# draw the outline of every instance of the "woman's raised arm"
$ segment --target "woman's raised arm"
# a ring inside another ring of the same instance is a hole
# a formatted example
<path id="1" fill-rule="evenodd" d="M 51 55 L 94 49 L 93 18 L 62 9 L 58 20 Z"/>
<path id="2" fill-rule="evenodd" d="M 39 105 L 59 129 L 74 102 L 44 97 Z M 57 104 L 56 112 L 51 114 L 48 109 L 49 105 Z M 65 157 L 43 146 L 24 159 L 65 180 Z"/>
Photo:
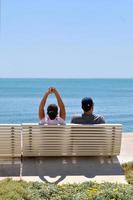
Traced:
<path id="1" fill-rule="evenodd" d="M 59 115 L 64 121 L 66 118 L 66 113 L 65 106 L 59 93 L 55 88 L 51 88 L 51 92 L 55 94 L 58 104 L 58 105 L 60 109 Z"/>
<path id="2" fill-rule="evenodd" d="M 40 103 L 39 107 L 38 116 L 39 114 L 39 118 L 41 121 L 44 117 L 45 119 L 45 113 L 44 109 L 48 95 L 50 94 L 50 90 L 48 90 L 44 95 Z"/>

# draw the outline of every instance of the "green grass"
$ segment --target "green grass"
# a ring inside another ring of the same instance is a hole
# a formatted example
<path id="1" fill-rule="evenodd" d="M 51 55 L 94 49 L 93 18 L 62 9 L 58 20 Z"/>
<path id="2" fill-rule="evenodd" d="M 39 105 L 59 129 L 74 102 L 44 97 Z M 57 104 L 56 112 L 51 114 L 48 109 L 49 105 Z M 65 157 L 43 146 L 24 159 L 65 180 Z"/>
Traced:
<path id="1" fill-rule="evenodd" d="M 88 182 L 81 184 L 61 185 L 49 184 L 37 183 L 39 182 L 31 183 L 33 182 L 28 183 L 23 181 L 14 181 L 10 179 L 6 179 L 2 181 L 0 181 L 0 200 L 133 200 L 133 185 L 116 184 L 106 183 L 100 184 L 93 182 Z"/>
<path id="2" fill-rule="evenodd" d="M 126 178 L 126 179 L 128 183 L 133 185 L 133 161 L 131 162 L 125 163 L 122 165 Z"/>

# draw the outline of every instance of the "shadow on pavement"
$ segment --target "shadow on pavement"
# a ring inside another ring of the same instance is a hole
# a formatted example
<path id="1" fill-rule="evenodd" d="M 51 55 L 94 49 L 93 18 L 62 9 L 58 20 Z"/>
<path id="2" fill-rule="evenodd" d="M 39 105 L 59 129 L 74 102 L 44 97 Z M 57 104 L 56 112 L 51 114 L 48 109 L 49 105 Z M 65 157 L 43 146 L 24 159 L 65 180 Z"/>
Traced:
<path id="1" fill-rule="evenodd" d="M 21 163 L 20 159 L 0 159 L 0 177 L 19 177 L 20 175 L 20 171 Z"/>
<path id="2" fill-rule="evenodd" d="M 55 180 L 57 176 L 57 180 L 54 181 L 54 183 L 58 183 L 63 180 L 68 176 L 84 176 L 88 178 L 93 178 L 96 176 L 106 176 L 110 175 L 115 176 L 123 175 L 123 172 L 117 157 L 108 158 L 100 157 L 47 157 L 43 158 L 39 157 L 41 158 L 27 158 L 23 159 L 23 160 L 22 176 L 38 176 L 41 180 L 45 182 L 49 182 L 46 178 L 46 177 L 55 178 Z"/>

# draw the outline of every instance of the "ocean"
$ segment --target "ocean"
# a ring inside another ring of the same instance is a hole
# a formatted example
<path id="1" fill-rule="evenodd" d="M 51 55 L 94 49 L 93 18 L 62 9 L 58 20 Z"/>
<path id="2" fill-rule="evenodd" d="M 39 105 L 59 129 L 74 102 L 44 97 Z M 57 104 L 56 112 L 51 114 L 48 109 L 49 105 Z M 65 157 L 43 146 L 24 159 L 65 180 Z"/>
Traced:
<path id="1" fill-rule="evenodd" d="M 51 86 L 57 88 L 61 95 L 65 104 L 67 113 L 67 122 L 69 123 L 72 116 L 76 114 L 82 114 L 81 105 L 81 98 L 88 96 L 94 98 L 95 108 L 94 113 L 104 116 L 107 123 L 119 123 L 123 124 L 123 128 L 125 132 L 133 131 L 133 79 L 47 79 L 43 79 L 0 79 L 0 123 L 31 123 L 38 122 L 38 107 L 40 102 L 43 95 L 47 90 Z M 48 99 L 46 106 L 50 103 L 56 103 L 55 95 L 51 95 Z"/>

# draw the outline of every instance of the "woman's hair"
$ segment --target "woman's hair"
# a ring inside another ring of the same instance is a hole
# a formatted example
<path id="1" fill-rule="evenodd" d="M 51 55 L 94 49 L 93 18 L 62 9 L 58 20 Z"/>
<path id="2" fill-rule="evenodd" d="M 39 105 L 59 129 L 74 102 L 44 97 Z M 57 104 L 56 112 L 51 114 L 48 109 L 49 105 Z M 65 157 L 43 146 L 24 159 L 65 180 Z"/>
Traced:
<path id="1" fill-rule="evenodd" d="M 47 113 L 50 119 L 53 120 L 57 117 L 58 111 L 58 107 L 54 104 L 50 104 L 47 109 Z"/>

